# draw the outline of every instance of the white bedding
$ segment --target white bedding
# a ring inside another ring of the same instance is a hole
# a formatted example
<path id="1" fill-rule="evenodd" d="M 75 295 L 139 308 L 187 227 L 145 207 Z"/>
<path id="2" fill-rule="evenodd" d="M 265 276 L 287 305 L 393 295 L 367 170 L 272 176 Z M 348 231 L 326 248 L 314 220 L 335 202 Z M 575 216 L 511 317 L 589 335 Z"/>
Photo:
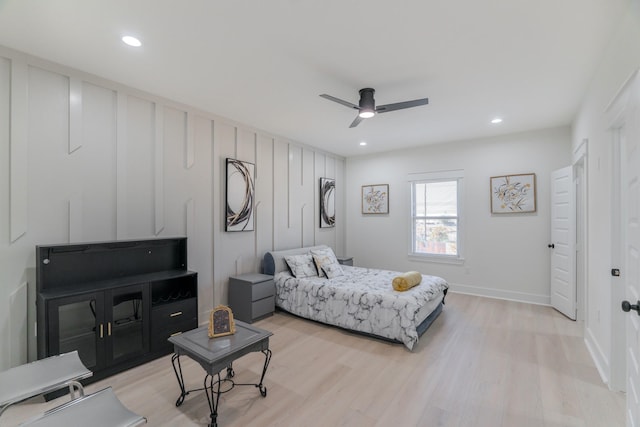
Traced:
<path id="1" fill-rule="evenodd" d="M 416 328 L 438 305 L 443 298 L 448 285 L 444 279 L 436 276 L 422 275 L 421 284 L 403 292 L 393 291 L 392 281 L 399 273 L 392 271 L 343 266 L 344 275 L 331 279 L 315 277 L 296 279 L 287 271 L 282 271 L 275 274 L 274 279 L 276 290 L 276 305 L 284 310 L 303 317 L 325 323 L 400 341 L 411 350 L 419 338 Z"/>

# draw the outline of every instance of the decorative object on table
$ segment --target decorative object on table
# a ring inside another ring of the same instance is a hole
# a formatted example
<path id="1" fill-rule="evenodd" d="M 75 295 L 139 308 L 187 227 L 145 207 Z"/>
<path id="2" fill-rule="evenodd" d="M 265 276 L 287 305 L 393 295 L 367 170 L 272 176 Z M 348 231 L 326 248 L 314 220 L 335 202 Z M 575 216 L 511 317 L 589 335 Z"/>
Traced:
<path id="1" fill-rule="evenodd" d="M 320 228 L 330 228 L 335 226 L 335 179 L 325 178 L 320 178 Z"/>
<path id="2" fill-rule="evenodd" d="M 254 231 L 254 195 L 255 189 L 254 185 L 255 165 L 251 163 L 229 158 L 226 158 L 226 214 L 225 231 Z"/>
<path id="3" fill-rule="evenodd" d="M 491 213 L 524 213 L 536 211 L 536 177 L 533 172 L 528 174 L 519 174 L 490 177 L 491 203 Z"/>
<path id="4" fill-rule="evenodd" d="M 235 324 L 232 311 L 228 306 L 219 305 L 210 312 L 208 332 L 209 339 L 210 338 L 218 337 L 235 334 Z"/>
<path id="5" fill-rule="evenodd" d="M 377 184 L 375 185 L 366 185 L 362 186 L 362 214 L 389 214 L 389 184 Z"/>

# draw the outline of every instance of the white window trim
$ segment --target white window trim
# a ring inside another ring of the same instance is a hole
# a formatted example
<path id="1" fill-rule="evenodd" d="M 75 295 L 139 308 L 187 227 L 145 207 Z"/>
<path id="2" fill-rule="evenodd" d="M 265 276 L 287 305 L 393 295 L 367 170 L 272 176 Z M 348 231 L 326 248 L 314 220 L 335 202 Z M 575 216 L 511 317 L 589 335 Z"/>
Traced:
<path id="1" fill-rule="evenodd" d="M 464 208 L 463 204 L 464 196 L 464 170 L 448 170 L 444 171 L 413 173 L 408 173 L 409 192 L 411 200 L 411 205 L 409 211 L 409 239 L 408 243 L 409 247 L 408 258 L 413 261 L 442 263 L 449 264 L 464 264 L 464 242 L 465 238 L 464 229 Z M 457 245 L 458 255 L 430 254 L 418 254 L 413 251 L 413 235 L 414 231 L 413 218 L 414 209 L 413 202 L 413 184 L 417 182 L 430 182 L 458 180 L 457 201 L 458 218 L 457 231 L 458 238 Z"/>

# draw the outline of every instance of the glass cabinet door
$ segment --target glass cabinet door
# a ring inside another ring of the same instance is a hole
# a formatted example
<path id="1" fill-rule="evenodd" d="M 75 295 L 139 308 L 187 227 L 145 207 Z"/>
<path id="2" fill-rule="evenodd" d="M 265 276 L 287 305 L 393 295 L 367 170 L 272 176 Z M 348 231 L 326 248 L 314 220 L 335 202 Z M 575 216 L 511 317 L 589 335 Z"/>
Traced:
<path id="1" fill-rule="evenodd" d="M 101 293 L 90 294 L 56 299 L 51 301 L 49 305 L 49 322 L 50 326 L 49 345 L 49 354 L 56 354 L 65 353 L 77 350 L 80 358 L 84 365 L 90 370 L 98 368 L 104 364 L 102 347 L 105 334 L 103 319 L 103 302 Z"/>
<path id="2" fill-rule="evenodd" d="M 117 289 L 107 292 L 107 332 L 110 343 L 107 348 L 108 358 L 110 362 L 123 360 L 146 353 L 149 348 L 149 315 L 150 309 L 149 304 L 148 287 L 145 283 Z"/>

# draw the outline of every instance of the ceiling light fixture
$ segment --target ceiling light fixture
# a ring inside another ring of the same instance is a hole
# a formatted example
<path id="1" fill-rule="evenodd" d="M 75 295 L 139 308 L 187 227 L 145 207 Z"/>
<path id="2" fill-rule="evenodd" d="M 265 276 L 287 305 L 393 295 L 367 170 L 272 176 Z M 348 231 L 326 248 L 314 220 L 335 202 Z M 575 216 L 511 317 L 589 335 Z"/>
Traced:
<path id="1" fill-rule="evenodd" d="M 374 89 L 363 89 L 359 91 L 361 96 L 359 104 L 359 117 L 364 119 L 373 117 L 375 114 L 375 110 Z"/>
<path id="2" fill-rule="evenodd" d="M 367 144 L 367 142 L 363 141 L 358 144 L 361 146 L 366 146 Z"/>
<path id="3" fill-rule="evenodd" d="M 135 37 L 131 36 L 123 36 L 122 39 L 123 42 L 128 45 L 134 47 L 140 47 L 142 44 L 140 40 Z"/>
<path id="4" fill-rule="evenodd" d="M 504 120 L 501 118 L 497 117 L 491 120 L 492 125 L 493 124 L 498 124 L 502 122 Z"/>

